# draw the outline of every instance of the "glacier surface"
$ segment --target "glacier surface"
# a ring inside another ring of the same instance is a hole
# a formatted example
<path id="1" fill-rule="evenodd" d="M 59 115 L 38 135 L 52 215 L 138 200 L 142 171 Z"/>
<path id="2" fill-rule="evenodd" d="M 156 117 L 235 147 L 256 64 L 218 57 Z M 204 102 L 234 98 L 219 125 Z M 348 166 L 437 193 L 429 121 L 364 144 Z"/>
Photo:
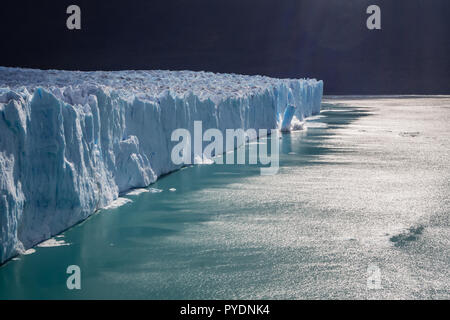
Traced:
<path id="1" fill-rule="evenodd" d="M 20 253 L 85 219 L 98 209 L 113 205 L 121 193 L 133 188 L 147 187 L 161 175 L 181 168 L 170 161 L 172 131 L 178 128 L 188 129 L 192 134 L 194 121 L 201 120 L 204 129 L 217 128 L 223 132 L 227 129 L 274 129 L 282 123 L 286 108 L 293 105 L 294 118 L 301 121 L 306 117 L 319 113 L 324 83 L 313 79 L 278 79 L 261 76 L 252 76 L 185 71 L 141 71 L 87 72 L 25 69 L 0 67 L 0 263 Z"/>

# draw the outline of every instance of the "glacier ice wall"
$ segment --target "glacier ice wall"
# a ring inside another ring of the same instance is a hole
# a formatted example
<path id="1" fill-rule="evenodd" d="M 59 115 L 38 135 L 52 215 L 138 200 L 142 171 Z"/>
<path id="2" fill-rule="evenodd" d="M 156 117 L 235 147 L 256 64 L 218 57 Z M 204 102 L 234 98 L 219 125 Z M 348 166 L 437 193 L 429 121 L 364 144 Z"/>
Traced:
<path id="1" fill-rule="evenodd" d="M 202 120 L 204 129 L 217 128 L 221 130 L 241 128 L 270 129 L 276 128 L 289 103 L 295 105 L 295 116 L 300 120 L 320 111 L 323 83 L 312 79 L 277 79 L 265 77 L 183 71 L 135 71 L 93 72 L 47 71 L 0 67 L 0 263 L 15 255 L 81 221 L 98 209 L 106 206 L 118 197 L 119 193 L 132 188 L 148 186 L 161 175 L 180 168 L 171 162 L 170 157 L 172 147 L 171 132 L 178 128 L 185 128 L 193 132 L 193 121 Z"/>

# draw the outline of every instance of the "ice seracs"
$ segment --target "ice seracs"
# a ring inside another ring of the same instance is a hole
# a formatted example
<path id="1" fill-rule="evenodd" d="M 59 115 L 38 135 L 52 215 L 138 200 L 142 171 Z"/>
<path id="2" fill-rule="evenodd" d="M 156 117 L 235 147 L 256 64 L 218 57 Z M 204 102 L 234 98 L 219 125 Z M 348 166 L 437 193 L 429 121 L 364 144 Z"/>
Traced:
<path id="1" fill-rule="evenodd" d="M 170 153 L 172 147 L 171 134 L 176 128 L 185 128 L 192 132 L 194 121 L 202 121 L 204 129 L 216 128 L 224 132 L 228 129 L 273 129 L 281 125 L 287 106 L 292 105 L 293 118 L 301 120 L 320 111 L 323 83 L 313 79 L 277 79 L 266 77 L 184 71 L 145 71 L 87 72 L 21 69 L 0 67 L 0 263 L 88 217 L 97 209 L 116 204 L 119 194 L 132 188 L 146 187 L 161 175 L 180 168 L 171 162 Z"/>

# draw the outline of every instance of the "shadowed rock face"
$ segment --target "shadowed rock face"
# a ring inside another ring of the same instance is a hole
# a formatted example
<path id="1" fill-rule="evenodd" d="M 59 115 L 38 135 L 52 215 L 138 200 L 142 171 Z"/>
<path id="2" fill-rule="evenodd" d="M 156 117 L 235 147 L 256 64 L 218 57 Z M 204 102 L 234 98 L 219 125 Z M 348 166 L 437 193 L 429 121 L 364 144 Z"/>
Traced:
<path id="1" fill-rule="evenodd" d="M 170 155 L 173 144 L 171 134 L 175 129 L 184 128 L 193 133 L 193 121 L 202 121 L 204 129 L 217 128 L 223 132 L 227 129 L 273 129 L 287 106 L 288 92 L 293 94 L 296 118 L 300 119 L 319 112 L 323 88 L 323 81 L 309 80 L 278 79 L 256 76 L 246 76 L 184 71 L 173 72 L 167 71 L 75 72 L 53 70 L 47 71 L 0 67 L 0 263 L 41 241 L 85 219 L 97 209 L 105 207 L 118 197 L 119 193 L 132 188 L 148 186 L 161 175 L 180 168 L 171 162 Z"/>

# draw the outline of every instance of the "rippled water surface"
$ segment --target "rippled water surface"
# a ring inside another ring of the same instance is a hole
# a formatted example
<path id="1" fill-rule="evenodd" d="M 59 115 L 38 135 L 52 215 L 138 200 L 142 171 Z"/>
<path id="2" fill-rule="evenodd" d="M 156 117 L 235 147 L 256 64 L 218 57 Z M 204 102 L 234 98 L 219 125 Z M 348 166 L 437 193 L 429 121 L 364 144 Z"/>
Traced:
<path id="1" fill-rule="evenodd" d="M 205 165 L 186 168 L 162 178 L 152 186 L 152 191 L 127 196 L 131 201 L 120 207 L 102 211 L 27 255 L 20 256 L 0 267 L 0 299 L 29 298 L 64 298 L 239 299 L 395 298 L 450 298 L 450 97 L 345 97 L 324 99 L 322 114 L 307 122 L 308 129 L 283 135 L 280 141 L 280 172 L 273 176 L 260 176 L 258 166 Z M 81 269 L 81 290 L 66 289 L 66 267 L 77 264 Z M 379 289 L 373 289 L 373 278 L 379 274 Z"/>

